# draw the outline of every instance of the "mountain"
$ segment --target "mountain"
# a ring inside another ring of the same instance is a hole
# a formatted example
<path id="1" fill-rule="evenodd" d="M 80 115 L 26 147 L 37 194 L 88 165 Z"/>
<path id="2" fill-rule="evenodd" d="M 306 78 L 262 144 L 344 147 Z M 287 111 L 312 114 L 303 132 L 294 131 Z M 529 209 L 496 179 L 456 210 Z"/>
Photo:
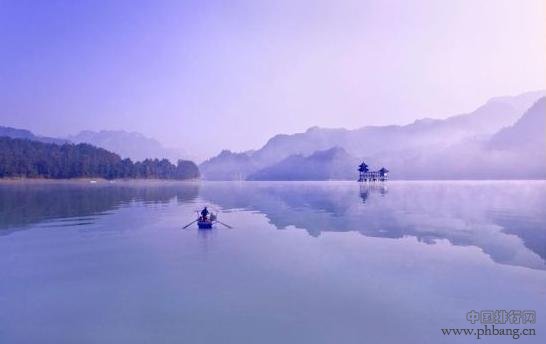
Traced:
<path id="1" fill-rule="evenodd" d="M 544 96 L 544 90 L 513 96 L 493 98 L 472 112 L 449 117 L 443 120 L 431 119 L 422 119 L 407 125 L 369 126 L 354 130 L 342 129 L 333 129 L 313 127 L 304 132 L 291 135 L 277 135 L 272 138 L 259 150 L 248 153 L 223 153 L 203 163 L 201 169 L 204 178 L 230 180 L 233 176 L 242 179 L 252 176 L 264 176 L 259 171 L 274 165 L 291 156 L 311 156 L 314 152 L 327 150 L 333 147 L 343 148 L 351 156 L 362 158 L 374 165 L 384 165 L 391 170 L 393 178 L 430 178 L 437 166 L 430 160 L 464 144 L 468 148 L 473 144 L 479 145 L 501 129 L 514 123 L 538 99 Z M 391 162 L 403 170 L 389 168 Z M 448 172 L 444 175 L 454 175 L 454 171 Z"/>
<path id="2" fill-rule="evenodd" d="M 512 126 L 506 127 L 489 137 L 481 139 L 469 139 L 442 149 L 431 148 L 427 150 L 395 153 L 375 158 L 375 162 L 379 159 L 393 171 L 392 176 L 397 178 L 408 179 L 546 179 L 546 101 L 543 97 L 530 107 Z"/>
<path id="3" fill-rule="evenodd" d="M 68 140 L 48 137 L 34 135 L 31 131 L 23 129 L 19 129 L 15 128 L 0 126 L 0 137 L 7 137 L 15 139 L 24 139 L 41 142 L 46 143 L 62 144 L 70 142 Z"/>
<path id="4" fill-rule="evenodd" d="M 359 163 L 359 159 L 349 155 L 343 148 L 335 147 L 330 149 L 321 151 L 317 151 L 308 156 L 299 155 L 292 155 L 277 163 L 262 169 L 250 175 L 247 179 L 252 180 L 346 180 L 354 177 L 355 166 Z"/>
<path id="5" fill-rule="evenodd" d="M 311 128 L 304 133 L 291 135 L 278 135 L 269 140 L 265 146 L 254 154 L 254 158 L 263 165 L 278 161 L 292 154 L 310 154 L 317 150 L 322 150 L 337 146 L 345 148 L 348 153 L 357 156 L 364 156 L 391 151 L 418 149 L 429 146 L 446 147 L 465 139 L 475 137 L 491 135 L 504 127 L 512 124 L 539 98 L 544 95 L 544 91 L 526 93 L 513 97 L 504 97 L 494 98 L 471 113 L 453 116 L 443 120 L 426 119 L 418 120 L 411 124 L 403 126 L 370 126 L 354 130 Z"/>
<path id="6" fill-rule="evenodd" d="M 129 158 L 133 160 L 143 160 L 149 158 L 156 158 L 160 159 L 165 158 L 175 162 L 179 159 L 186 157 L 186 153 L 180 149 L 166 148 L 156 140 L 135 132 L 128 132 L 120 130 L 103 130 L 98 132 L 86 130 L 81 132 L 76 135 L 67 138 L 74 143 L 88 143 L 114 152 L 125 158 Z"/>
<path id="7" fill-rule="evenodd" d="M 219 155 L 204 162 L 199 165 L 199 169 L 202 175 L 206 175 L 209 180 L 237 180 L 246 179 L 247 176 L 259 169 L 259 167 L 252 158 L 252 152 L 234 153 L 228 150 L 223 150 Z"/>
<path id="8" fill-rule="evenodd" d="M 174 148 L 167 148 L 162 145 L 156 140 L 135 132 L 117 131 L 112 131 L 104 130 L 97 132 L 86 130 L 65 139 L 40 136 L 34 134 L 28 130 L 0 126 L 0 137 L 4 136 L 16 139 L 24 139 L 46 143 L 60 144 L 71 143 L 87 143 L 113 152 L 119 155 L 123 158 L 130 158 L 135 161 L 150 159 L 161 159 L 166 158 L 173 162 L 183 159 L 187 159 L 188 155 L 183 150 Z"/>
<path id="9" fill-rule="evenodd" d="M 489 149 L 505 150 L 524 149 L 535 150 L 546 147 L 546 98 L 542 97 L 512 126 L 504 128 L 493 136 L 489 141 Z"/>

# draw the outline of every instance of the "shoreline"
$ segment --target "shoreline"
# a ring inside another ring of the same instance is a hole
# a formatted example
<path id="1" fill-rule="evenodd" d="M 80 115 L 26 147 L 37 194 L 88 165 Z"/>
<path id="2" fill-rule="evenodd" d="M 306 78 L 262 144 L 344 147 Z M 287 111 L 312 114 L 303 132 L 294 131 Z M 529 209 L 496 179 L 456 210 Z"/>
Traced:
<path id="1" fill-rule="evenodd" d="M 9 178 L 0 178 L 0 184 L 54 184 L 59 183 L 68 184 L 89 184 L 93 185 L 98 184 L 102 185 L 123 184 L 138 183 L 155 184 L 164 183 L 162 184 L 192 183 L 199 182 L 201 179 L 188 179 L 184 180 L 166 179 L 147 179 L 143 178 L 121 179 L 114 179 L 110 180 L 102 178 L 64 178 L 60 179 L 42 178 L 15 178 L 11 177 Z"/>
<path id="2" fill-rule="evenodd" d="M 0 178 L 0 184 L 79 184 L 102 185 L 129 184 L 168 184 L 191 183 L 263 183 L 352 183 L 363 186 L 370 185 L 383 185 L 396 184 L 401 182 L 408 183 L 432 183 L 453 182 L 457 183 L 472 182 L 544 182 L 546 179 L 407 179 L 393 179 L 383 182 L 359 182 L 352 180 L 252 180 L 217 180 L 195 179 L 176 180 L 174 179 L 147 179 L 143 178 L 115 179 L 110 180 L 101 178 L 66 178 L 60 179 L 38 178 L 16 178 L 10 177 L 8 178 Z"/>

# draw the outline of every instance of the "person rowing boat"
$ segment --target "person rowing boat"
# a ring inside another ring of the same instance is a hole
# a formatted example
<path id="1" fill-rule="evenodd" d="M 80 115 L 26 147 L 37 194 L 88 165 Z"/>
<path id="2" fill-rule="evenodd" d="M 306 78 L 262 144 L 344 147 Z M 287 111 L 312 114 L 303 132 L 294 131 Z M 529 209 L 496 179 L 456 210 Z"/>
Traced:
<path id="1" fill-rule="evenodd" d="M 203 210 L 201 212 L 201 217 L 203 221 L 206 221 L 207 220 L 207 216 L 208 216 L 210 212 L 208 210 L 206 206 L 205 206 Z"/>
<path id="2" fill-rule="evenodd" d="M 206 206 L 201 210 L 200 215 L 201 215 L 198 219 L 198 228 L 203 229 L 211 229 L 213 224 L 214 219 L 213 218 L 213 214 L 209 212 Z M 209 219 L 209 215 L 210 213 L 210 217 Z"/>
<path id="3" fill-rule="evenodd" d="M 196 221 L 199 229 L 211 229 L 215 223 L 219 223 L 228 228 L 233 228 L 230 226 L 222 222 L 217 219 L 217 214 L 210 212 L 206 206 L 200 211 L 196 209 L 197 215 L 197 219 L 191 222 L 182 228 L 184 229 L 188 227 Z"/>

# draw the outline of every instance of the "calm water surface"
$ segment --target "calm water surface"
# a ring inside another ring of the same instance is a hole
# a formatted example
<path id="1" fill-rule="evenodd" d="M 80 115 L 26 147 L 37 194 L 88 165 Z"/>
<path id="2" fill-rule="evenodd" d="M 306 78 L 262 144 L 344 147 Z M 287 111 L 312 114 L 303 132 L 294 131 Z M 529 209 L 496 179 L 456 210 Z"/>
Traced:
<path id="1" fill-rule="evenodd" d="M 537 329 L 535 337 L 519 337 L 522 343 L 546 343 L 546 182 L 396 182 L 364 186 L 347 182 L 287 183 L 86 183 L 0 183 L 0 343 L 444 343 L 477 342 L 474 337 L 445 337 L 440 328 L 474 327 L 464 317 L 469 310 L 504 309 L 537 310 L 537 324 L 525 326 Z M 222 211 L 220 220 L 235 227 L 231 230 L 221 226 L 209 231 L 181 227 L 194 219 L 194 210 L 205 204 Z M 481 343 L 515 342 L 512 337 L 483 337 Z"/>

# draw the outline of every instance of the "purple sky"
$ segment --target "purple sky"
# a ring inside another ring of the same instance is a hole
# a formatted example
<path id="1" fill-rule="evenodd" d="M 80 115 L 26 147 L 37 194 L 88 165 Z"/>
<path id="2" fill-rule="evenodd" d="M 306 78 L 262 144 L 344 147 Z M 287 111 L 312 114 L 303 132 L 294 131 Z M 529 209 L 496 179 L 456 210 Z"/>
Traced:
<path id="1" fill-rule="evenodd" d="M 508 95 L 546 88 L 545 5 L 543 0 L 493 1 L 187 1 L 0 1 L 0 125 L 26 128 L 43 135 L 62 136 L 83 130 L 122 129 L 141 132 L 171 146 L 183 147 L 200 156 L 210 156 L 225 147 L 237 151 L 261 147 L 274 134 L 303 131 L 312 126 L 354 128 L 372 124 L 404 124 L 420 117 L 441 117 L 471 110 L 493 96 Z"/>

